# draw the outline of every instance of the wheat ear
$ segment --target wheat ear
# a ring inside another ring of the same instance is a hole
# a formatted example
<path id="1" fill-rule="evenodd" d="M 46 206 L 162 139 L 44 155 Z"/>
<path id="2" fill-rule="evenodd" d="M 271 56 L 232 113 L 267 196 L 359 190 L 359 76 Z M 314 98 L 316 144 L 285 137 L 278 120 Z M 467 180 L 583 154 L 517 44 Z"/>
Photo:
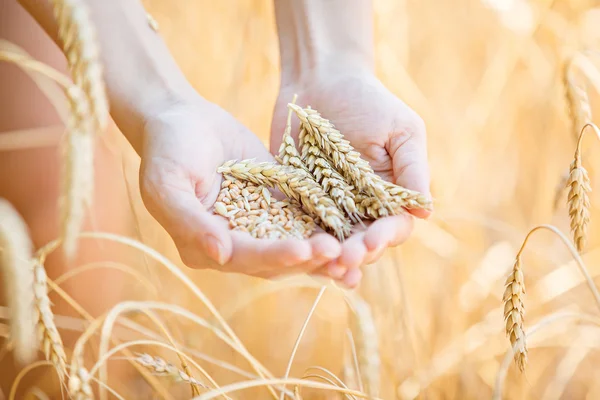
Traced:
<path id="1" fill-rule="evenodd" d="M 586 170 L 582 165 L 581 144 L 587 128 L 589 127 L 593 129 L 600 140 L 600 130 L 592 123 L 586 123 L 580 131 L 573 162 L 571 164 L 567 184 L 569 191 L 567 199 L 570 219 L 570 226 L 576 248 L 580 253 L 584 250 L 587 238 L 587 231 L 590 220 L 590 202 L 588 193 L 591 192 L 591 184 Z"/>
<path id="2" fill-rule="evenodd" d="M 372 397 L 378 397 L 380 388 L 381 361 L 379 350 L 379 342 L 378 335 L 371 308 L 369 304 L 356 293 L 346 298 L 353 312 L 350 317 L 350 326 L 355 343 L 358 364 L 361 376 L 363 381 L 365 393 Z"/>
<path id="3" fill-rule="evenodd" d="M 74 82 L 84 93 L 90 105 L 90 110 L 93 117 L 95 132 L 99 132 L 105 127 L 108 120 L 109 109 L 103 77 L 103 70 L 100 60 L 99 49 L 94 26 L 91 21 L 88 8 L 83 0 L 51 0 L 53 7 L 54 15 L 58 25 L 58 31 L 62 44 L 63 51 L 67 58 L 69 68 Z"/>
<path id="4" fill-rule="evenodd" d="M 35 298 L 35 305 L 37 313 L 36 324 L 39 344 L 42 349 L 46 359 L 52 362 L 56 369 L 62 385 L 67 374 L 66 363 L 66 355 L 61 337 L 55 323 L 47 288 L 47 275 L 43 264 L 43 260 L 34 260 L 34 282 L 33 291 Z"/>
<path id="5" fill-rule="evenodd" d="M 350 234 L 351 226 L 349 222 L 338 208 L 335 203 L 307 171 L 289 166 L 284 166 L 270 162 L 257 162 L 253 160 L 245 160 L 238 162 L 234 160 L 224 163 L 216 172 L 228 175 L 260 185 L 272 187 L 276 186 L 287 196 L 299 202 L 307 213 L 315 218 L 319 218 L 321 225 L 325 228 L 331 229 L 341 241 Z"/>
<path id="6" fill-rule="evenodd" d="M 88 371 L 83 367 L 77 367 L 75 368 L 71 368 L 71 374 L 69 378 L 68 389 L 69 395 L 71 399 L 76 400 L 94 400 L 94 394 L 90 383 L 91 377 Z"/>
<path id="7" fill-rule="evenodd" d="M 419 209 L 432 210 L 432 202 L 419 192 L 410 190 L 377 177 L 379 179 L 389 197 L 387 202 L 387 206 L 382 203 L 379 199 L 370 196 L 364 193 L 356 193 L 356 202 L 359 211 L 368 217 L 375 219 L 390 215 L 397 215 L 411 209 Z"/>
<path id="8" fill-rule="evenodd" d="M 61 233 L 64 239 L 64 252 L 70 259 L 77 250 L 77 238 L 85 217 L 86 206 L 90 204 L 93 197 L 93 183 L 94 137 L 105 128 L 108 118 L 108 105 L 95 31 L 90 19 L 87 6 L 83 0 L 52 0 L 53 10 L 58 26 L 63 49 L 67 59 L 71 75 L 76 87 L 67 90 L 71 116 L 68 123 L 64 147 L 65 153 L 63 171 L 63 183 L 61 207 Z"/>
<path id="9" fill-rule="evenodd" d="M 301 157 L 303 163 L 313 175 L 315 178 L 336 203 L 340 209 L 344 210 L 350 219 L 355 222 L 359 222 L 364 216 L 357 208 L 353 191 L 354 188 L 346 182 L 344 178 L 329 162 L 325 153 L 321 150 L 313 136 L 307 133 L 306 128 L 302 126 L 299 136 L 299 141 L 302 145 L 300 158 Z"/>
<path id="10" fill-rule="evenodd" d="M 507 279 L 505 285 L 505 291 L 503 297 L 504 306 L 505 330 L 514 352 L 514 359 L 521 372 L 523 372 L 527 363 L 527 352 L 526 339 L 524 331 L 524 299 L 525 289 L 524 278 L 521 266 L 521 258 L 518 254 L 513 269 Z"/>
<path id="11" fill-rule="evenodd" d="M 578 85 L 572 75 L 573 63 L 574 58 L 570 58 L 565 63 L 562 70 L 563 74 L 562 77 L 565 94 L 565 97 L 570 118 L 573 136 L 577 140 L 584 125 L 592 121 L 592 109 L 590 103 L 588 94 L 584 86 Z"/>
<path id="12" fill-rule="evenodd" d="M 10 329 L 10 338 L 13 344 L 15 360 L 20 364 L 28 364 L 35 359 L 37 347 L 35 325 L 35 301 L 33 291 L 34 273 L 33 275 L 32 259 L 33 247 L 26 224 L 19 214 L 8 201 L 0 198 L 0 265 L 3 276 L 5 296 L 9 311 Z"/>
<path id="13" fill-rule="evenodd" d="M 280 146 L 276 160 L 283 165 L 293 166 L 294 167 L 309 172 L 307 167 L 301 159 L 300 155 L 296 147 L 294 140 L 291 135 L 291 124 L 292 110 L 288 109 L 287 121 L 286 122 L 286 127 L 282 136 L 282 142 Z M 295 94 L 291 104 L 295 104 L 297 97 Z"/>
<path id="14" fill-rule="evenodd" d="M 306 130 L 306 137 L 313 136 L 318 146 L 334 165 L 357 190 L 366 192 L 378 198 L 385 203 L 388 197 L 380 183 L 375 179 L 376 175 L 370 166 L 367 161 L 363 160 L 360 155 L 334 126 L 330 121 L 322 117 L 316 110 L 309 108 L 304 109 L 294 104 L 287 104 L 296 114 L 300 120 L 302 125 Z M 300 147 L 303 147 L 303 142 Z"/>
<path id="15" fill-rule="evenodd" d="M 148 369 L 157 375 L 162 376 L 167 376 L 177 382 L 184 382 L 207 389 L 209 388 L 201 382 L 185 373 L 184 371 L 180 370 L 172 364 L 167 362 L 161 358 L 157 356 L 154 357 L 145 353 L 136 355 L 135 361 L 142 366 Z"/>

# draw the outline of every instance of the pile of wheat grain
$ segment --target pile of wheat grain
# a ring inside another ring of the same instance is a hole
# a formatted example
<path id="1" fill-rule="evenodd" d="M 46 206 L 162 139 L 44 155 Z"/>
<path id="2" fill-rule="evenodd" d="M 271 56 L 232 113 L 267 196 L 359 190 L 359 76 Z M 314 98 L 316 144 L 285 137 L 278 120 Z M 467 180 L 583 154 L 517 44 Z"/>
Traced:
<path id="1" fill-rule="evenodd" d="M 363 220 L 375 219 L 404 212 L 408 209 L 431 209 L 431 202 L 422 194 L 385 181 L 375 173 L 369 164 L 331 122 L 321 116 L 316 109 L 297 107 L 294 100 L 289 106 L 287 122 L 276 162 L 258 162 L 254 160 L 230 160 L 216 170 L 226 176 L 215 207 L 215 212 L 228 218 L 233 229 L 246 231 L 256 238 L 307 237 L 313 232 L 315 223 L 342 240 L 350 235 L 353 225 L 361 224 Z M 291 123 L 292 111 L 300 121 L 299 143 L 297 148 L 291 134 Z M 283 202 L 274 200 L 267 187 L 276 188 L 289 199 Z"/>

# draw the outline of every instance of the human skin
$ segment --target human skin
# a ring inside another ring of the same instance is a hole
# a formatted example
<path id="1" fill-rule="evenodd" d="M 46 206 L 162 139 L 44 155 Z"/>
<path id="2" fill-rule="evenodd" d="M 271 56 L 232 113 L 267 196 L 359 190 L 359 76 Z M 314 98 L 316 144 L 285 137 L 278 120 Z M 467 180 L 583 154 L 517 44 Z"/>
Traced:
<path id="1" fill-rule="evenodd" d="M 361 276 L 359 266 L 377 259 L 385 248 L 403 242 L 411 231 L 411 216 L 385 217 L 341 243 L 329 234 L 319 233 L 308 239 L 265 240 L 252 238 L 243 233 L 230 231 L 225 220 L 209 211 L 216 199 L 222 177 L 215 171 L 220 164 L 231 159 L 255 158 L 259 160 L 273 160 L 272 155 L 256 136 L 223 109 L 207 101 L 190 86 L 157 33 L 150 28 L 141 2 L 129 0 L 87 1 L 93 23 L 96 28 L 113 119 L 141 158 L 140 185 L 145 206 L 173 238 L 183 262 L 193 268 L 211 268 L 269 278 L 294 273 L 324 273 L 353 287 L 359 283 Z M 346 2 L 342 0 L 314 1 L 278 0 L 275 4 L 282 59 L 282 84 L 274 118 L 271 150 L 277 150 L 282 133 L 284 104 L 297 92 L 301 103 L 311 104 L 334 122 L 382 176 L 428 194 L 429 177 L 427 171 L 424 128 L 421 120 L 374 77 L 372 65 L 372 4 L 365 0 Z M 21 4 L 33 15 L 55 41 L 60 42 L 48 2 L 21 0 Z"/>

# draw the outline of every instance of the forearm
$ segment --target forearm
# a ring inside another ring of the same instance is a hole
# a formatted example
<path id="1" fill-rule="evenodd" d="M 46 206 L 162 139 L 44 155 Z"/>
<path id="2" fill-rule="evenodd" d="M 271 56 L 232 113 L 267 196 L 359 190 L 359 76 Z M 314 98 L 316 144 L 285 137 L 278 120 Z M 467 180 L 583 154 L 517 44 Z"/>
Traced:
<path id="1" fill-rule="evenodd" d="M 372 0 L 274 0 L 280 49 L 282 76 L 282 81 L 292 81 L 301 79 L 304 75 L 311 74 L 334 67 L 373 70 L 373 15 Z"/>
<path id="2" fill-rule="evenodd" d="M 113 119 L 139 154 L 143 144 L 143 129 L 145 119 L 164 106 L 193 95 L 193 91 L 159 36 L 148 24 L 144 8 L 138 0 L 92 0 L 84 2 L 89 6 L 91 20 L 96 29 L 102 65 Z M 51 6 L 48 1 L 34 0 L 20 0 L 21 3 L 59 45 L 58 33 Z"/>

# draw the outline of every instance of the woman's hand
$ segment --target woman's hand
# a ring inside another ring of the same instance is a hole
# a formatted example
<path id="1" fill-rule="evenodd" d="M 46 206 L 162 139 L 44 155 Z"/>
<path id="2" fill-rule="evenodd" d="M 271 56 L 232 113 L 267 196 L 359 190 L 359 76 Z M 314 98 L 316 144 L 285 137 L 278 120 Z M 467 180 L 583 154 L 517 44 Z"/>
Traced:
<path id="1" fill-rule="evenodd" d="M 403 102 L 395 96 L 367 69 L 350 72 L 338 71 L 322 71 L 293 82 L 283 82 L 276 104 L 272 127 L 271 150 L 274 154 L 278 151 L 285 124 L 287 106 L 294 94 L 298 94 L 297 104 L 303 107 L 310 105 L 333 123 L 380 176 L 387 180 L 410 189 L 419 191 L 430 197 L 429 185 L 430 181 L 427 157 L 425 126 L 421 118 Z M 358 232 L 344 242 L 341 256 L 327 267 L 329 275 L 335 278 L 345 275 L 344 280 L 357 282 L 360 278 L 359 265 L 370 263 L 378 259 L 386 247 L 398 245 L 407 239 L 412 229 L 412 219 L 409 214 L 378 219 L 364 230 Z M 415 210 L 410 213 L 424 219 L 430 213 L 423 210 Z M 296 140 L 298 132 L 296 119 L 296 128 L 292 130 Z"/>
<path id="2" fill-rule="evenodd" d="M 163 109 L 156 115 L 146 120 L 145 126 L 140 182 L 143 200 L 147 208 L 172 237 L 185 264 L 194 268 L 208 268 L 269 278 L 285 274 L 310 272 L 339 256 L 342 247 L 336 239 L 326 233 L 318 233 L 308 240 L 290 239 L 280 240 L 254 239 L 247 233 L 231 231 L 225 218 L 212 213 L 211 209 L 220 190 L 222 176 L 215 171 L 226 160 L 253 158 L 264 161 L 273 159 L 259 139 L 228 113 L 198 96 L 195 100 L 177 103 Z"/>

